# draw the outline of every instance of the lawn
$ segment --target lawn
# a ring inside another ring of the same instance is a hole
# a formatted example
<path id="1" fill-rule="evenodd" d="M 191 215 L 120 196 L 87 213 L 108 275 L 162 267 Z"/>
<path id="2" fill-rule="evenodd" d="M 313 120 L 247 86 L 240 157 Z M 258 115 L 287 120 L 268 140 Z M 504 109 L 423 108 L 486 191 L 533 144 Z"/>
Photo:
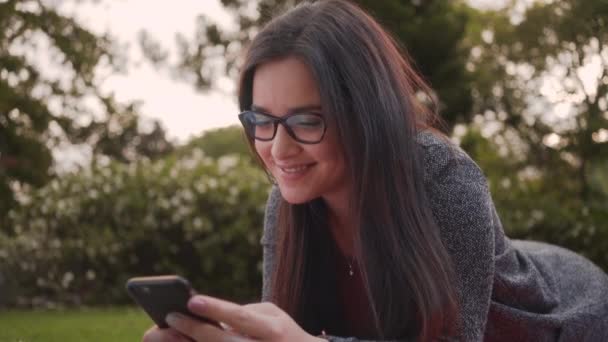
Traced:
<path id="1" fill-rule="evenodd" d="M 0 312 L 0 342 L 26 342 L 47 341 L 51 342 L 112 341 L 140 341 L 143 333 L 148 327 L 152 325 L 152 321 L 138 308 L 127 308 L 91 309 L 44 311 L 14 311 Z"/>

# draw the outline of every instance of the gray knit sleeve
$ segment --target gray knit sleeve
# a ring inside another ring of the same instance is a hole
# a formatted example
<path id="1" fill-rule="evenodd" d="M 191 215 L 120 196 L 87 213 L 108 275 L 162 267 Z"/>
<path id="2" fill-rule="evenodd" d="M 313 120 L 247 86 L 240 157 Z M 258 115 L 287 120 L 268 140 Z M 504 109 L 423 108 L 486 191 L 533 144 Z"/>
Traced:
<path id="1" fill-rule="evenodd" d="M 455 273 L 460 305 L 461 325 L 459 340 L 470 341 L 482 341 L 491 298 L 494 270 L 494 219 L 493 212 L 494 206 L 490 195 L 485 177 L 474 161 L 459 148 L 436 138 L 433 143 L 424 145 L 425 173 L 425 184 L 432 212 L 439 227 L 442 239 L 451 258 Z"/>
<path id="2" fill-rule="evenodd" d="M 270 295 L 271 277 L 276 263 L 277 223 L 278 211 L 280 203 L 281 195 L 277 186 L 273 186 L 270 192 L 266 207 L 264 221 L 264 228 L 261 241 L 263 249 L 263 271 L 262 294 L 262 301 L 270 301 Z"/>

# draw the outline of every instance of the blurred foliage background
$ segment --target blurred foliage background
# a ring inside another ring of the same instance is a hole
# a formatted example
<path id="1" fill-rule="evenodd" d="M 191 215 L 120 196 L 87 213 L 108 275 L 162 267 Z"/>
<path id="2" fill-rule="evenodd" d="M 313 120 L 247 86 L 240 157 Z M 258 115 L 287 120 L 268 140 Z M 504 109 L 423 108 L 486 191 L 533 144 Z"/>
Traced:
<path id="1" fill-rule="evenodd" d="M 96 35 L 44 2 L 31 0 L 0 0 L 0 305 L 32 307 L 126 303 L 124 282 L 130 275 L 179 273 L 191 279 L 198 290 L 237 300 L 255 300 L 259 295 L 262 215 L 269 184 L 263 172 L 255 167 L 239 127 L 229 127 L 207 132 L 181 146 L 172 146 L 159 122 L 144 124 L 137 103 L 118 103 L 113 96 L 101 95 L 95 69 L 118 71 L 124 66 L 124 57 L 113 37 Z M 608 2 L 600 0 L 535 1 L 529 6 L 514 0 L 501 10 L 479 10 L 462 1 L 436 0 L 357 0 L 393 33 L 434 88 L 451 135 L 476 160 L 486 174 L 507 234 L 514 238 L 542 240 L 576 250 L 608 271 L 608 84 Z M 239 25 L 236 31 L 222 31 L 210 18 L 200 15 L 194 37 L 177 36 L 176 46 L 181 58 L 175 63 L 167 60 L 167 46 L 145 31 L 140 36 L 141 48 L 150 63 L 160 69 L 168 69 L 200 91 L 212 90 L 219 73 L 236 77 L 242 49 L 259 28 L 275 14 L 299 2 L 286 0 L 257 0 L 257 11 L 250 11 L 250 0 L 221 0 Z M 65 142 L 88 146 L 93 156 L 90 164 L 67 174 L 58 173 L 51 151 Z M 54 78 L 42 77 L 41 68 L 27 57 L 40 43 L 67 72 Z"/>

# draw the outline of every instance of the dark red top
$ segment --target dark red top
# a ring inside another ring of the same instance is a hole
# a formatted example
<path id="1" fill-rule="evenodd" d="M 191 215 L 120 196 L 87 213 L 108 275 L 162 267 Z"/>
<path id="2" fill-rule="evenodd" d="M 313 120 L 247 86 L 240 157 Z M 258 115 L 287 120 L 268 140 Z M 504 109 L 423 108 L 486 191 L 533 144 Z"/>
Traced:
<path id="1" fill-rule="evenodd" d="M 372 339 L 376 337 L 373 320 L 372 310 L 365 289 L 361 273 L 356 264 L 352 262 L 353 272 L 353 276 L 349 275 L 349 268 L 348 259 L 339 253 L 337 253 L 336 268 L 337 292 L 338 297 L 337 301 L 343 313 L 343 327 L 347 336 L 351 336 L 366 339 Z M 330 330 L 327 334 L 333 334 Z"/>

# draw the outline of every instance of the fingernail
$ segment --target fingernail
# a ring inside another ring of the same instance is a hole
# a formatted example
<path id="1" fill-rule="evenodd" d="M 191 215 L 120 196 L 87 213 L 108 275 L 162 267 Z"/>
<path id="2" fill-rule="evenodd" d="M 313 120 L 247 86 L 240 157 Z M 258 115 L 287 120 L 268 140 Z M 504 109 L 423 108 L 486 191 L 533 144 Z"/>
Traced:
<path id="1" fill-rule="evenodd" d="M 183 319 L 183 315 L 182 315 L 178 313 L 171 313 L 167 315 L 165 319 L 167 323 L 168 324 L 172 326 L 176 324 L 179 320 Z"/>
<path id="2" fill-rule="evenodd" d="M 190 300 L 189 304 L 193 310 L 204 310 L 205 307 L 207 303 L 203 298 L 199 296 L 195 296 Z"/>

